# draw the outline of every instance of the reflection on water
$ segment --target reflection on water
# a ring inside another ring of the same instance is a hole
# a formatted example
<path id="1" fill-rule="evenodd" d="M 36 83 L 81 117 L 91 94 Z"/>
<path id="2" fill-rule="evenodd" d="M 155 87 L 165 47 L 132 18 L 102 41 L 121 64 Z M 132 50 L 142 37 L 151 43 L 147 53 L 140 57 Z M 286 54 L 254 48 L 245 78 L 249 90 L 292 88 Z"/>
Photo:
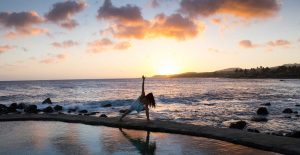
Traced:
<path id="1" fill-rule="evenodd" d="M 150 133 L 149 131 L 145 131 L 147 132 L 147 136 L 146 136 L 145 140 L 141 137 L 135 138 L 128 133 L 122 130 L 122 128 L 119 129 L 124 136 L 125 137 L 131 142 L 133 146 L 135 146 L 138 151 L 143 155 L 151 155 L 155 154 L 156 145 L 156 141 L 152 142 L 149 141 L 150 137 Z"/>
<path id="2" fill-rule="evenodd" d="M 179 154 L 248 154 L 275 154 L 273 153 L 259 150 L 243 146 L 216 140 L 199 137 L 153 132 L 112 128 L 101 126 L 94 126 L 78 124 L 55 122 L 48 122 L 29 121 L 25 122 L 0 122 L 0 154 L 40 154 L 63 155 L 76 154 L 80 155 L 105 154 L 140 154 L 144 155 L 159 154 L 170 154 L 174 155 Z"/>

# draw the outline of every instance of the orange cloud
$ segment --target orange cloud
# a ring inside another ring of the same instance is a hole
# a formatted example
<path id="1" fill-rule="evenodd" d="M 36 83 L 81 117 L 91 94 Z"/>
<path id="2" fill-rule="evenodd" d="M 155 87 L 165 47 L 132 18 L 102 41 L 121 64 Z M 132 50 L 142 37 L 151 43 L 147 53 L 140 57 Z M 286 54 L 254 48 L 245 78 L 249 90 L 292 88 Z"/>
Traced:
<path id="1" fill-rule="evenodd" d="M 239 42 L 240 47 L 247 48 L 254 48 L 255 47 L 250 40 L 243 40 Z"/>
<path id="2" fill-rule="evenodd" d="M 261 18 L 268 18 L 273 16 L 277 14 L 277 13 L 280 9 L 280 5 L 278 1 L 276 0 L 182 0 L 180 4 L 180 11 L 190 16 L 190 17 L 205 16 L 209 16 L 217 14 L 227 14 L 248 19 Z"/>
<path id="3" fill-rule="evenodd" d="M 34 11 L 30 11 L 26 12 L 0 12 L 0 25 L 1 25 L 6 28 L 10 29 L 14 29 L 14 31 L 8 32 L 8 33 L 4 35 L 4 37 L 12 39 L 12 38 L 16 38 L 19 36 L 25 36 L 36 35 L 49 32 L 48 31 L 48 30 L 41 28 L 37 28 L 33 27 L 33 25 L 37 25 L 43 23 L 44 21 L 44 19 L 38 15 L 38 13 Z"/>
<path id="4" fill-rule="evenodd" d="M 49 33 L 47 29 L 39 28 L 28 27 L 26 28 L 22 28 L 15 30 L 17 31 L 12 31 L 5 34 L 4 37 L 8 39 L 14 39 L 19 37 L 34 36 L 41 34 Z"/>
<path id="5" fill-rule="evenodd" d="M 128 42 L 121 42 L 119 43 L 118 43 L 114 45 L 114 49 L 121 50 L 125 50 L 131 47 L 131 44 Z"/>
<path id="6" fill-rule="evenodd" d="M 272 41 L 271 41 L 266 44 L 272 47 L 281 46 L 286 46 L 290 45 L 290 42 L 286 40 L 278 39 L 280 40 Z"/>
<path id="7" fill-rule="evenodd" d="M 95 53 L 103 52 L 109 50 L 113 49 L 120 50 L 125 50 L 131 47 L 131 44 L 128 42 L 123 42 L 115 43 L 111 41 L 111 40 L 107 38 L 103 38 L 103 39 L 98 40 L 88 43 L 88 51 Z"/>
<path id="8" fill-rule="evenodd" d="M 67 55 L 63 54 L 56 54 L 58 55 L 50 56 L 49 56 L 41 60 L 40 63 L 49 64 L 54 63 L 58 63 L 64 61 L 67 57 Z"/>
<path id="9" fill-rule="evenodd" d="M 203 25 L 197 23 L 189 18 L 185 17 L 180 14 L 176 13 L 169 16 L 164 15 L 163 13 L 159 14 L 152 20 L 144 20 L 141 14 L 140 8 L 135 6 L 129 5 L 118 7 L 113 6 L 110 0 L 105 0 L 104 4 L 102 5 L 98 11 L 98 19 L 103 20 L 108 20 L 111 24 L 109 28 L 107 28 L 105 32 L 110 32 L 114 37 L 119 38 L 131 38 L 138 39 L 149 38 L 162 37 L 173 38 L 179 40 L 183 40 L 197 36 L 201 32 L 203 31 L 204 27 Z"/>
<path id="10" fill-rule="evenodd" d="M 270 41 L 264 44 L 254 44 L 249 40 L 243 40 L 239 42 L 240 47 L 247 48 L 251 48 L 264 47 L 268 49 L 269 51 L 276 47 L 287 47 L 285 48 L 290 47 L 288 46 L 292 44 L 287 40 L 281 39 L 277 39 L 279 40 L 271 41 Z"/>
<path id="11" fill-rule="evenodd" d="M 54 42 L 51 44 L 53 47 L 60 48 L 68 48 L 79 45 L 79 43 L 75 41 L 69 40 L 65 41 L 64 41 L 60 43 L 58 42 Z"/>
<path id="12" fill-rule="evenodd" d="M 9 50 L 10 50 L 14 48 L 15 48 L 15 46 L 7 45 L 0 45 L 0 54 L 1 54 L 8 51 Z"/>

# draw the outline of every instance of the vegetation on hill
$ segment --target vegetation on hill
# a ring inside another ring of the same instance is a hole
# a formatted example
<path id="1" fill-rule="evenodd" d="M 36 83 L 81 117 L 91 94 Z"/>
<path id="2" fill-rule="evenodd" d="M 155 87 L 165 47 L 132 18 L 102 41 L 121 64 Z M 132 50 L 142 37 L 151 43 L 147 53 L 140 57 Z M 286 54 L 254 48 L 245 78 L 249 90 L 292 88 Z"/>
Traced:
<path id="1" fill-rule="evenodd" d="M 238 68 L 229 70 L 224 70 L 212 72 L 203 72 L 201 73 L 191 72 L 179 74 L 169 75 L 158 75 L 153 77 L 172 78 L 181 78 L 202 77 L 213 77 L 234 78 L 300 78 L 300 66 L 299 64 L 295 64 L 293 65 L 284 65 L 276 67 L 268 68 L 270 67 L 260 67 L 248 69 L 242 69 Z"/>

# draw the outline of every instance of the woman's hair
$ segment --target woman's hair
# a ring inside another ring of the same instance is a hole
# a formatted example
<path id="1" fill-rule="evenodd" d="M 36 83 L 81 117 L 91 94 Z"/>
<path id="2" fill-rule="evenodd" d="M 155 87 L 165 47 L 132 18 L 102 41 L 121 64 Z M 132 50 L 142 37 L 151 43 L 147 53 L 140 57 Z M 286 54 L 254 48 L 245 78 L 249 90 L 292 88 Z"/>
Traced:
<path id="1" fill-rule="evenodd" d="M 152 93 L 148 93 L 146 96 L 146 98 L 147 98 L 149 102 L 149 106 L 155 108 L 156 107 L 156 103 L 154 97 Z"/>

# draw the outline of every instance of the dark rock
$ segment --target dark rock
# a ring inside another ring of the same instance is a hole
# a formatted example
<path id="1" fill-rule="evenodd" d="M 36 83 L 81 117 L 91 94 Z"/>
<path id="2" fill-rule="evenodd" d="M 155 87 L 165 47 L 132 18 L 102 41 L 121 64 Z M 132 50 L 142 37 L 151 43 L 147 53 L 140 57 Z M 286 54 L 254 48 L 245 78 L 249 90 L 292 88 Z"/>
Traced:
<path id="1" fill-rule="evenodd" d="M 16 109 L 25 109 L 26 107 L 26 105 L 24 103 L 20 103 L 18 104 Z"/>
<path id="2" fill-rule="evenodd" d="M 83 110 L 79 111 L 79 113 L 88 113 L 88 111 L 86 110 Z"/>
<path id="3" fill-rule="evenodd" d="M 124 113 L 128 110 L 126 109 L 122 109 L 118 111 L 121 113 Z"/>
<path id="4" fill-rule="evenodd" d="M 267 109 L 268 108 L 262 107 L 261 107 L 257 110 L 257 114 L 260 115 L 268 115 L 269 113 Z"/>
<path id="5" fill-rule="evenodd" d="M 289 118 L 289 119 L 293 117 L 289 116 L 284 116 L 284 118 Z"/>
<path id="6" fill-rule="evenodd" d="M 7 113 L 12 113 L 17 112 L 16 109 L 17 107 L 17 103 L 12 103 L 7 109 Z"/>
<path id="7" fill-rule="evenodd" d="M 245 121 L 236 121 L 238 122 L 234 122 L 230 124 L 229 128 L 240 129 L 242 129 L 240 130 L 244 129 L 247 124 Z"/>
<path id="8" fill-rule="evenodd" d="M 62 112 L 58 112 L 58 114 L 63 115 L 64 115 L 66 114 Z"/>
<path id="9" fill-rule="evenodd" d="M 255 129 L 247 129 L 248 132 L 260 133 L 259 130 Z"/>
<path id="10" fill-rule="evenodd" d="M 269 120 L 265 117 L 261 116 L 256 116 L 252 117 L 251 121 L 260 122 L 266 122 Z"/>
<path id="11" fill-rule="evenodd" d="M 57 111 L 62 111 L 63 109 L 63 107 L 59 105 L 55 105 L 57 106 L 54 106 L 54 110 Z"/>
<path id="12" fill-rule="evenodd" d="M 299 107 L 300 105 L 300 104 L 297 104 L 294 106 Z"/>
<path id="13" fill-rule="evenodd" d="M 292 113 L 297 114 L 298 114 L 298 111 L 295 111 Z"/>
<path id="14" fill-rule="evenodd" d="M 37 113 L 38 111 L 37 106 L 35 105 L 30 105 L 24 109 L 24 112 L 29 113 Z"/>
<path id="15" fill-rule="evenodd" d="M 111 104 L 106 104 L 101 107 L 111 107 L 113 105 Z"/>
<path id="16" fill-rule="evenodd" d="M 18 107 L 17 103 L 12 103 L 9 107 L 9 108 L 16 109 L 17 109 L 17 105 Z"/>
<path id="17" fill-rule="evenodd" d="M 100 117 L 107 118 L 108 116 L 104 114 L 101 114 Z"/>
<path id="18" fill-rule="evenodd" d="M 73 108 L 73 110 L 71 107 L 69 110 L 68 108 L 68 113 L 76 112 L 77 110 L 77 108 Z"/>
<path id="19" fill-rule="evenodd" d="M 8 107 L 6 105 L 0 104 L 0 114 L 7 114 L 8 112 Z"/>
<path id="20" fill-rule="evenodd" d="M 283 110 L 283 113 L 293 113 L 292 109 L 288 108 L 287 108 Z"/>
<path id="21" fill-rule="evenodd" d="M 52 104 L 52 102 L 50 98 L 45 99 L 42 103 L 43 104 Z"/>
<path id="22" fill-rule="evenodd" d="M 289 133 L 285 136 L 296 138 L 300 138 L 300 131 L 294 131 L 291 133 Z"/>
<path id="23" fill-rule="evenodd" d="M 271 135 L 280 136 L 284 136 L 284 133 L 280 132 L 272 132 Z"/>
<path id="24" fill-rule="evenodd" d="M 50 106 L 46 107 L 44 110 L 43 108 L 43 112 L 47 113 L 51 113 L 54 112 L 53 108 Z"/>
<path id="25" fill-rule="evenodd" d="M 271 106 L 271 103 L 269 102 L 262 104 L 264 106 Z"/>
<path id="26" fill-rule="evenodd" d="M 89 115 L 95 115 L 99 113 L 100 112 L 93 112 L 89 113 Z"/>
<path id="27" fill-rule="evenodd" d="M 296 117 L 300 117 L 300 115 L 295 115 Z"/>

